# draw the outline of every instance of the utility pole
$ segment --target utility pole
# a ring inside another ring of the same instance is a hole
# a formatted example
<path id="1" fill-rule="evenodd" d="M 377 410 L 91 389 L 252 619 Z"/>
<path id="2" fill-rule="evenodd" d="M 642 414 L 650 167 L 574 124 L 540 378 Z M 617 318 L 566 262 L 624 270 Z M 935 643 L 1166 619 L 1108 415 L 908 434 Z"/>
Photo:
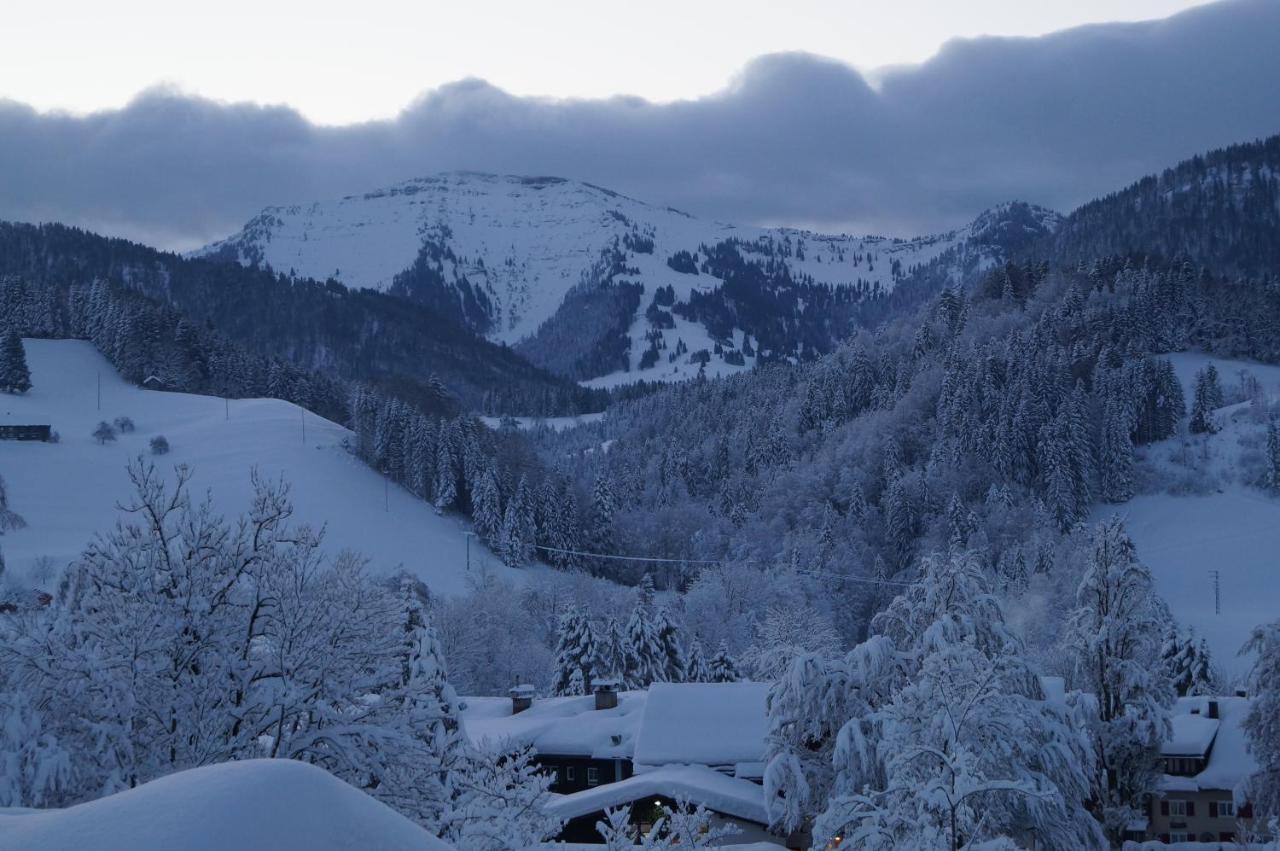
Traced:
<path id="1" fill-rule="evenodd" d="M 1212 576 L 1215 612 L 1215 615 L 1221 615 L 1220 594 L 1220 571 L 1216 569 L 1210 571 Z"/>
<path id="2" fill-rule="evenodd" d="M 99 370 L 97 374 L 97 409 L 100 413 L 101 407 L 101 371 Z"/>
<path id="3" fill-rule="evenodd" d="M 470 551 L 470 546 L 471 540 L 474 536 L 474 532 L 465 532 L 466 548 L 466 569 L 469 573 L 471 568 Z"/>
<path id="4" fill-rule="evenodd" d="M 389 513 L 389 473 L 385 470 L 383 471 L 384 485 L 384 512 Z"/>
<path id="5" fill-rule="evenodd" d="M 224 396 L 225 419 L 229 421 L 229 398 Z"/>
<path id="6" fill-rule="evenodd" d="M 306 445 L 305 428 L 305 408 L 299 407 L 300 412 L 302 428 L 302 442 L 304 446 Z"/>

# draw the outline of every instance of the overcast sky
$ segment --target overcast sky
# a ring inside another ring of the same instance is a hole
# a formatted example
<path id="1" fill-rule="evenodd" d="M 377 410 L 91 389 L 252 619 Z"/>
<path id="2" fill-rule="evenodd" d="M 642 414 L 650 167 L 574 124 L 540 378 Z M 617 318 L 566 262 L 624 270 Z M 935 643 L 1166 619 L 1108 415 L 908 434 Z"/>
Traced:
<path id="1" fill-rule="evenodd" d="M 394 116 L 424 91 L 468 77 L 479 77 L 515 95 L 597 98 L 624 94 L 660 101 L 697 97 L 722 89 L 751 58 L 768 53 L 800 51 L 836 58 L 861 70 L 926 60 L 949 38 L 983 35 L 1038 35 L 1086 23 L 1163 17 L 1196 4 L 1197 0 L 909 0 L 646 0 L 642 3 L 613 0 L 450 0 L 223 0 L 201 3 L 166 0 L 48 0 L 7 4 L 0 32 L 0 95 L 46 110 L 57 108 L 81 112 L 125 105 L 136 93 L 161 83 L 218 100 L 291 105 L 315 123 L 340 124 Z"/>
<path id="2" fill-rule="evenodd" d="M 194 13 L 174 2 L 48 2 L 6 7 L 0 38 L 0 169 L 0 218 L 65 221 L 167 247 L 190 248 L 231 232 L 264 206 L 333 197 L 447 169 L 559 175 L 592 181 L 647 200 L 726 220 L 908 234 L 954 226 L 996 203 L 1016 197 L 1063 210 L 1204 149 L 1280 131 L 1280 0 L 1229 0 L 1184 11 L 1186 0 L 970 1 L 794 0 L 790 3 L 594 2 L 328 3 L 219 2 Z"/>

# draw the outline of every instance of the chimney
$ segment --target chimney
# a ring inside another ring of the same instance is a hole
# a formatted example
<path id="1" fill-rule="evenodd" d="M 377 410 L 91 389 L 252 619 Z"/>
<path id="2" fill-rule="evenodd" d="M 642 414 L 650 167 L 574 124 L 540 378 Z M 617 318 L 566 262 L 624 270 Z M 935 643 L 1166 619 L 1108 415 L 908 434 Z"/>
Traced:
<path id="1" fill-rule="evenodd" d="M 1207 717 L 1213 719 L 1219 718 L 1219 702 L 1215 699 L 1211 699 L 1207 701 Z"/>
<path id="2" fill-rule="evenodd" d="M 517 714 L 531 707 L 536 690 L 534 686 L 526 684 L 520 684 L 508 690 L 512 700 L 512 715 Z"/>
<path id="3" fill-rule="evenodd" d="M 617 678 L 595 678 L 592 682 L 595 699 L 595 708 L 599 710 L 617 708 L 618 701 L 619 682 Z"/>

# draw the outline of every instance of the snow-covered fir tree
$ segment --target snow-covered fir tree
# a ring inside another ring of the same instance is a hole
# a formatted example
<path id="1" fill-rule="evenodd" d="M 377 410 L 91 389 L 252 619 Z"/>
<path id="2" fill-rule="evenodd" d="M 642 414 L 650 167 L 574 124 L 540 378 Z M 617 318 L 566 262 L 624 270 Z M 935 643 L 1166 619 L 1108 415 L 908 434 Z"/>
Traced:
<path id="1" fill-rule="evenodd" d="M 508 566 L 517 567 L 527 565 L 534 555 L 535 535 L 534 508 L 531 501 L 527 479 L 521 476 L 519 484 L 507 503 L 503 518 L 498 544 L 500 554 Z"/>
<path id="2" fill-rule="evenodd" d="M 654 682 L 664 681 L 666 677 L 667 657 L 659 635 L 657 617 L 654 602 L 654 588 L 651 576 L 646 573 L 636 591 L 636 600 L 623 631 L 623 668 L 621 672 L 625 687 L 631 689 L 642 689 Z"/>
<path id="3" fill-rule="evenodd" d="M 1193 630 L 1182 631 L 1171 623 L 1165 633 L 1160 654 L 1165 673 L 1178 696 L 1190 696 L 1211 695 L 1216 693 L 1212 664 L 1207 645 L 1203 638 L 1197 638 Z"/>
<path id="4" fill-rule="evenodd" d="M 600 651 L 593 626 L 588 618 L 578 608 L 571 608 L 562 615 L 559 621 L 551 693 L 555 695 L 578 695 L 589 694 L 596 661 Z"/>
<path id="5" fill-rule="evenodd" d="M 1223 406 L 1223 393 L 1217 371 L 1213 364 L 1209 365 L 1197 373 L 1189 426 L 1191 432 L 1196 434 L 1217 432 L 1218 427 L 1214 414 L 1214 410 Z"/>
<path id="6" fill-rule="evenodd" d="M 596 652 L 592 664 L 593 678 L 618 679 L 624 686 L 626 682 L 627 654 L 624 626 L 614 616 L 606 616 L 596 634 Z"/>
<path id="7" fill-rule="evenodd" d="M 728 650 L 726 645 L 722 642 L 717 651 L 708 662 L 709 681 L 719 683 L 736 682 L 741 679 L 735 662 Z"/>
<path id="8" fill-rule="evenodd" d="M 27 364 L 22 339 L 15 330 L 9 330 L 0 341 L 0 391 L 11 393 L 24 393 L 31 388 L 31 375 Z"/>
<path id="9" fill-rule="evenodd" d="M 684 682 L 699 683 L 713 682 L 711 672 L 705 657 L 701 641 L 695 636 L 690 643 L 684 674 L 682 678 Z"/>
<path id="10" fill-rule="evenodd" d="M 1264 483 L 1267 488 L 1274 493 L 1280 494 L 1280 423 L 1273 419 L 1268 422 L 1264 466 Z"/>
<path id="11" fill-rule="evenodd" d="M 663 663 L 661 680 L 669 682 L 684 682 L 688 668 L 688 661 L 678 627 L 665 607 L 659 607 L 655 612 L 654 621 L 657 641 Z"/>
<path id="12" fill-rule="evenodd" d="M 477 484 L 472 494 L 472 522 L 477 534 L 486 543 L 500 552 L 500 541 L 503 528 L 503 514 L 501 509 L 498 484 L 492 469 L 486 469 L 479 477 Z"/>
<path id="13" fill-rule="evenodd" d="M 1164 620 L 1169 616 L 1155 590 L 1150 571 L 1137 558 L 1135 547 L 1118 516 L 1100 523 L 1093 532 L 1091 552 L 1076 595 L 1076 607 L 1069 615 L 1062 649 L 1075 660 L 1075 685 L 1097 699 L 1097 717 L 1093 734 L 1097 768 L 1093 782 L 1093 798 L 1099 802 L 1107 833 L 1118 843 L 1129 821 L 1141 817 L 1144 796 L 1154 789 L 1158 774 L 1160 747 L 1170 734 L 1169 710 L 1175 693 L 1159 658 Z"/>

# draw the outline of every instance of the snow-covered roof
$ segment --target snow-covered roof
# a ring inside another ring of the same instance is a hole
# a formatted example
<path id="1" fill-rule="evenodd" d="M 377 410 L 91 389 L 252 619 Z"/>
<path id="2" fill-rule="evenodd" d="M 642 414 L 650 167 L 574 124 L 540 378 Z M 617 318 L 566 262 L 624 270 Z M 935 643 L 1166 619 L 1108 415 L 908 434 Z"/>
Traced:
<path id="1" fill-rule="evenodd" d="M 634 760 L 637 764 L 656 766 L 677 763 L 693 763 L 726 766 L 762 760 L 768 726 L 766 704 L 769 685 L 764 683 L 742 682 L 738 683 L 698 683 L 680 684 L 658 683 L 651 686 L 636 740 Z"/>
<path id="2" fill-rule="evenodd" d="M 317 767 L 291 759 L 264 759 L 226 762 L 177 772 L 124 791 L 67 808 L 0 813 L 0 851 L 121 851 L 172 851 L 221 851 L 228 848 L 327 851 L 367 848 L 389 851 L 450 851 L 451 847 L 390 807 Z"/>
<path id="3" fill-rule="evenodd" d="M 719 813 L 762 824 L 768 823 L 762 786 L 749 781 L 728 776 L 704 766 L 686 765 L 668 765 L 639 773 L 625 780 L 566 795 L 555 796 L 546 806 L 548 813 L 567 820 L 628 804 L 652 796 L 662 796 L 686 801 L 691 804 L 700 805 Z"/>
<path id="4" fill-rule="evenodd" d="M 1168 756 L 1203 757 L 1212 746 L 1220 725 L 1219 719 L 1209 717 L 1199 714 L 1179 714 L 1171 717 L 1172 736 L 1161 745 L 1161 755 Z"/>
<path id="5" fill-rule="evenodd" d="M 1185 750 L 1196 746 L 1209 734 L 1211 743 L 1206 768 L 1192 777 L 1165 776 L 1159 785 L 1166 791 L 1233 790 L 1238 783 L 1257 771 L 1256 759 L 1248 752 L 1243 722 L 1250 708 L 1250 699 L 1239 697 L 1188 697 L 1178 699 L 1173 711 L 1174 737 L 1162 749 L 1162 753 L 1169 756 L 1201 755 L 1205 751 Z M 1212 699 L 1218 702 L 1218 719 L 1208 718 L 1208 702 Z M 1171 746 L 1177 746 L 1180 750 L 1170 750 Z"/>
<path id="6" fill-rule="evenodd" d="M 512 702 L 509 698 L 471 697 L 465 698 L 466 708 L 461 712 L 463 730 L 473 743 L 510 744 L 531 746 L 541 754 L 585 756 L 597 758 L 627 757 L 631 755 L 636 731 L 646 699 L 646 692 L 622 692 L 616 708 L 596 710 L 594 696 L 535 698 L 531 707 L 515 715 L 511 714 Z"/>

